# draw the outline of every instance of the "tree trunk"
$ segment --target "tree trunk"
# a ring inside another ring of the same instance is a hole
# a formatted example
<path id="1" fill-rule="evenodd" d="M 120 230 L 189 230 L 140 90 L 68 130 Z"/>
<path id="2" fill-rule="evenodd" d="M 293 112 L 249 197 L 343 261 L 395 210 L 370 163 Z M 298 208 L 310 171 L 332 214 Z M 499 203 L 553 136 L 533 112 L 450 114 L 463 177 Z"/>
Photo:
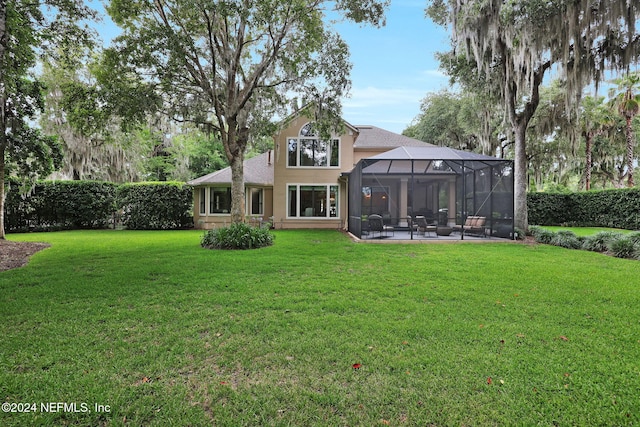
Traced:
<path id="1" fill-rule="evenodd" d="M 1 126 L 0 135 L 0 240 L 5 240 L 4 214 L 5 210 L 6 191 L 5 184 L 5 161 L 6 139 L 6 135 L 4 131 L 4 125 Z"/>
<path id="2" fill-rule="evenodd" d="M 243 163 L 244 157 L 244 151 L 240 151 L 229 160 L 232 174 L 231 197 L 231 219 L 232 223 L 237 223 L 244 222 L 245 210 L 244 179 Z"/>
<path id="3" fill-rule="evenodd" d="M 230 165 L 232 177 L 231 190 L 231 219 L 232 223 L 240 223 L 245 221 L 245 202 L 244 179 L 244 155 L 249 136 L 249 131 L 246 126 L 234 117 L 227 122 L 228 127 L 228 131 L 223 134 L 223 143 L 225 147 L 225 152 Z"/>
<path id="4" fill-rule="evenodd" d="M 627 145 L 626 149 L 627 159 L 627 167 L 628 171 L 627 180 L 627 187 L 631 188 L 635 186 L 633 173 L 634 169 L 633 161 L 634 159 L 634 137 L 632 127 L 632 117 L 626 117 L 626 135 Z"/>
<path id="5" fill-rule="evenodd" d="M 515 148 L 514 171 L 514 203 L 515 227 L 525 232 L 528 230 L 527 192 L 528 187 L 526 146 L 525 137 L 527 125 L 527 120 L 521 120 L 514 126 L 515 136 Z"/>
<path id="6" fill-rule="evenodd" d="M 586 135 L 585 160 L 586 165 L 585 166 L 585 188 L 588 192 L 591 188 L 591 183 L 592 161 L 592 141 L 594 136 L 592 132 L 587 132 Z"/>
<path id="7" fill-rule="evenodd" d="M 4 85 L 0 85 L 0 146 L 0 240 L 5 240 L 4 215 L 4 206 L 6 197 L 5 190 L 5 152 L 7 144 L 6 128 L 5 123 L 6 118 L 5 111 L 5 90 Z M 6 31 L 7 9 L 7 4 L 6 0 L 0 0 L 0 62 L 3 62 L 8 37 Z M 4 82 L 4 73 L 0 67 L 0 82 Z"/>

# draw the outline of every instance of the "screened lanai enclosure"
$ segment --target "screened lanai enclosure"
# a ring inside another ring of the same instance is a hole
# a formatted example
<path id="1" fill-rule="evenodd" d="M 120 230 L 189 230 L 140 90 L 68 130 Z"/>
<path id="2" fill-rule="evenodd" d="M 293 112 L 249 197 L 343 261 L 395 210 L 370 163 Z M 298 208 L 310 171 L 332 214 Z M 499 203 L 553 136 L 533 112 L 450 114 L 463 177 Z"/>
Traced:
<path id="1" fill-rule="evenodd" d="M 434 237 L 446 236 L 463 239 L 467 236 L 486 238 L 514 238 L 513 161 L 439 146 L 421 147 L 400 147 L 373 157 L 362 159 L 348 175 L 349 195 L 349 232 L 360 238 L 368 238 L 378 232 L 378 236 L 401 234 L 409 238 L 430 235 Z M 382 218 L 383 229 L 377 225 L 378 216 Z"/>

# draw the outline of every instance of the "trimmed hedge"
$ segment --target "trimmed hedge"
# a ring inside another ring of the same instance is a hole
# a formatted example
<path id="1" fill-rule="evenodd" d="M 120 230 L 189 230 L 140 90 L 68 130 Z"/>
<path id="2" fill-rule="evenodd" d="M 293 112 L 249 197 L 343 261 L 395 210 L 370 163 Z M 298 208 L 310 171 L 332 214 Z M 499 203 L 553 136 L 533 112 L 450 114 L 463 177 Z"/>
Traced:
<path id="1" fill-rule="evenodd" d="M 51 231 L 67 229 L 99 229 L 114 225 L 119 210 L 125 227 L 136 229 L 166 229 L 191 227 L 193 223 L 191 212 L 192 200 L 191 188 L 183 183 L 141 183 L 120 185 L 108 182 L 86 181 L 45 181 L 37 182 L 28 194 L 24 195 L 18 190 L 18 183 L 13 180 L 5 204 L 5 231 L 10 232 L 39 231 Z"/>
<path id="2" fill-rule="evenodd" d="M 560 225 L 590 227 L 606 227 L 636 230 L 640 229 L 640 188 L 607 190 L 571 193 L 529 193 L 527 198 L 529 223 L 537 225 Z"/>
<path id="3" fill-rule="evenodd" d="M 5 202 L 5 228 L 7 232 L 19 231 L 105 228 L 112 219 L 116 206 L 116 192 L 117 184 L 94 181 L 38 181 L 27 195 L 20 194 L 17 184 L 14 180 Z"/>
<path id="4" fill-rule="evenodd" d="M 179 182 L 155 182 L 153 183 L 134 183 L 121 185 L 118 189 L 117 195 L 119 207 L 122 211 L 122 222 L 126 228 L 140 230 L 147 229 L 174 229 L 187 228 L 193 226 L 193 218 L 191 212 L 193 195 L 191 187 Z"/>

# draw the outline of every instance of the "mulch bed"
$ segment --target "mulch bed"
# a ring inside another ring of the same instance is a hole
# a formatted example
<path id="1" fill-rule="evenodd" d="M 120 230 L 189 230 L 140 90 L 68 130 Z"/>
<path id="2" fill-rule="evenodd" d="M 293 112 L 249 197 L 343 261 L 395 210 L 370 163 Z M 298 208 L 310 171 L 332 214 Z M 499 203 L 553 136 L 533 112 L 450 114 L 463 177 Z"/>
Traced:
<path id="1" fill-rule="evenodd" d="M 31 255 L 50 246 L 48 243 L 28 242 L 20 242 L 4 240 L 0 240 L 0 271 L 4 271 L 21 267 L 27 264 Z"/>

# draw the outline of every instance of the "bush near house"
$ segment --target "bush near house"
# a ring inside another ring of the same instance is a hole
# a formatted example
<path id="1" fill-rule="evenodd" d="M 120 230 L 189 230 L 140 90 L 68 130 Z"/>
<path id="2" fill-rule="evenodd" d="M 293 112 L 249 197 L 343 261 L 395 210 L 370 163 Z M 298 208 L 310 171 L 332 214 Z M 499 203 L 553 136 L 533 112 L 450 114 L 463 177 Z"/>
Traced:
<path id="1" fill-rule="evenodd" d="M 223 227 L 210 230 L 205 233 L 201 240 L 201 246 L 208 249 L 226 249 L 230 250 L 241 249 L 256 249 L 273 245 L 274 237 L 270 230 L 270 223 L 259 227 L 253 227 L 245 223 L 234 223 L 227 227 Z"/>
<path id="2" fill-rule="evenodd" d="M 635 230 L 640 229 L 640 189 L 635 188 L 569 193 L 528 193 L 528 216 L 530 224 L 541 225 L 563 225 L 579 227 L 605 227 Z"/>
<path id="3" fill-rule="evenodd" d="M 138 229 L 158 229 L 189 228 L 193 223 L 191 211 L 192 203 L 191 187 L 183 183 L 175 182 L 123 184 L 93 181 L 38 181 L 27 194 L 19 190 L 19 184 L 12 180 L 5 206 L 5 228 L 7 232 L 44 231 L 52 231 L 66 229 L 100 229 L 115 224 L 117 211 L 121 210 L 123 223 L 127 228 Z"/>

